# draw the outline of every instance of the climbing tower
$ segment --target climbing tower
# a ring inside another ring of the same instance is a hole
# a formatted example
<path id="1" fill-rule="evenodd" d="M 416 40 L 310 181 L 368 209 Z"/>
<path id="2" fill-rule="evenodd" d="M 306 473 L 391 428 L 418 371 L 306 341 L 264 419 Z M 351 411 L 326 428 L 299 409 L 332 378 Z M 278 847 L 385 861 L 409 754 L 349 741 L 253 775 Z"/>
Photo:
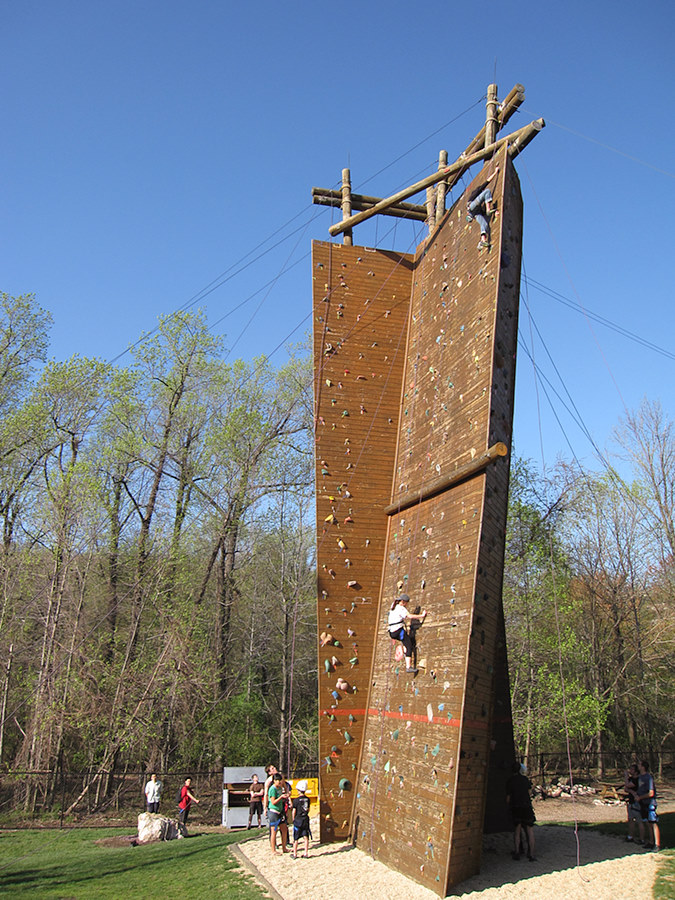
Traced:
<path id="1" fill-rule="evenodd" d="M 340 192 L 314 190 L 316 201 L 342 206 L 343 220 L 330 231 L 345 234 L 345 243 L 314 242 L 313 259 L 318 578 L 321 840 L 352 839 L 357 846 L 441 894 L 479 870 L 482 830 L 502 827 L 504 781 L 514 755 L 501 595 L 513 404 L 522 232 L 522 199 L 512 160 L 543 126 L 542 119 L 501 139 L 496 135 L 524 97 L 518 85 L 501 105 L 491 85 L 486 125 L 454 165 L 441 155 L 438 172 L 387 200 L 351 194 L 347 169 Z M 430 233 L 413 255 L 352 246 L 352 227 L 379 212 L 427 220 Z M 404 591 L 428 616 L 417 634 L 417 675 L 408 675 L 386 627 L 390 601 Z M 490 246 L 479 248 L 479 224 L 467 220 L 467 198 L 489 180 L 497 212 L 490 217 Z M 478 168 L 464 194 L 446 212 L 445 193 L 472 165 Z M 420 206 L 403 201 L 426 188 L 427 204 Z"/>

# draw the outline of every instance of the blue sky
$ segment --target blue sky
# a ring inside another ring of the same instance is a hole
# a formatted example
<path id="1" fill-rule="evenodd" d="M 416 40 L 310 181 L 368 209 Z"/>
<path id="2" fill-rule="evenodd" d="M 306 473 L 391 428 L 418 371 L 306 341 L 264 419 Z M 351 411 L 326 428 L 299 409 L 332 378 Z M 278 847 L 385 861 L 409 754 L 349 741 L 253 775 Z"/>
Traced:
<path id="1" fill-rule="evenodd" d="M 660 400 L 674 418 L 675 318 L 672 282 L 675 124 L 669 109 L 675 78 L 672 38 L 675 14 L 671 3 L 500 3 L 383 2 L 230 4 L 222 2 L 4 0 L 0 5 L 3 140 L 0 146 L 3 210 L 0 255 L 0 289 L 12 294 L 33 292 L 54 317 L 51 354 L 115 358 L 165 314 L 196 300 L 233 357 L 270 354 L 287 340 L 300 340 L 311 324 L 310 239 L 326 239 L 335 212 L 311 205 L 311 187 L 337 187 L 343 166 L 350 165 L 354 190 L 384 197 L 434 170 L 441 147 L 454 159 L 482 125 L 487 84 L 496 80 L 502 98 L 517 81 L 525 84 L 526 102 L 508 130 L 543 115 L 548 125 L 516 162 L 525 202 L 523 339 L 540 366 L 603 449 L 624 408 L 635 407 L 644 396 Z M 519 354 L 515 433 L 517 451 L 538 461 L 552 464 L 559 453 L 593 463 L 593 447 L 556 397 L 552 412 L 525 351 Z M 422 237 L 412 224 L 381 217 L 355 230 L 355 242 L 407 251 Z M 647 348 L 591 318 L 597 315 L 668 352 Z M 556 295 L 587 309 L 588 317 L 567 307 Z"/>

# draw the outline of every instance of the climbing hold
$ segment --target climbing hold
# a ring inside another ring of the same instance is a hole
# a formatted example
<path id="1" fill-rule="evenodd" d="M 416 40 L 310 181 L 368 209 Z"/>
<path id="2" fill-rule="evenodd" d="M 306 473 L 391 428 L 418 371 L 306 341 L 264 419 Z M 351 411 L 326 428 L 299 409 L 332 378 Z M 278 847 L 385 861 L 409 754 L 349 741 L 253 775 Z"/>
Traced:
<path id="1" fill-rule="evenodd" d="M 350 790 L 352 786 L 350 781 L 346 778 L 342 778 L 339 782 L 339 789 L 343 791 L 346 790 Z"/>

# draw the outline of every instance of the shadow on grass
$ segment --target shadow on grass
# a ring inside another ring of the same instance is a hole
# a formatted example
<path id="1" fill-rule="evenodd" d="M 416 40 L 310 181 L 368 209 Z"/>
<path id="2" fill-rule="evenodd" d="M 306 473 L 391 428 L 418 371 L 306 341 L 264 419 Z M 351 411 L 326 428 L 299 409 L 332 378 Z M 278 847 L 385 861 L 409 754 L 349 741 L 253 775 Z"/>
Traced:
<path id="1" fill-rule="evenodd" d="M 675 812 L 664 813 L 659 815 L 659 827 L 661 835 L 661 846 L 664 848 L 671 848 L 675 847 Z M 619 835 L 623 837 L 627 834 L 627 828 L 626 823 L 602 823 L 593 825 L 583 825 L 584 829 L 615 835 Z"/>
<path id="2" fill-rule="evenodd" d="M 79 831 L 60 832 L 53 837 L 33 832 L 8 835 L 2 837 L 4 865 L 0 867 L 0 896 L 18 891 L 36 896 L 59 889 L 90 890 L 95 885 L 102 895 L 115 884 L 117 896 L 125 895 L 124 883 L 144 883 L 175 882 L 177 872 L 183 884 L 190 884 L 189 872 L 206 873 L 217 865 L 220 873 L 237 867 L 229 854 L 223 852 L 226 846 L 236 841 L 237 836 L 212 834 L 195 834 L 185 840 L 134 846 L 99 846 L 91 833 Z"/>

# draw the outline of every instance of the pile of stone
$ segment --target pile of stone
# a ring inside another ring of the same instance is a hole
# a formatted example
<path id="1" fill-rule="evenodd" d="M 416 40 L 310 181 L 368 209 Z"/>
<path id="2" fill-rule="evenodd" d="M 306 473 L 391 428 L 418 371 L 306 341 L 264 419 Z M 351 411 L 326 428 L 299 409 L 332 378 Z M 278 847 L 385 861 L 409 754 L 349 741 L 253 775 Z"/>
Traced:
<path id="1" fill-rule="evenodd" d="M 596 788 L 587 785 L 579 784 L 570 785 L 567 781 L 559 780 L 557 783 L 548 785 L 538 785 L 534 788 L 536 795 L 542 798 L 570 799 L 573 797 L 585 797 L 597 794 Z"/>

